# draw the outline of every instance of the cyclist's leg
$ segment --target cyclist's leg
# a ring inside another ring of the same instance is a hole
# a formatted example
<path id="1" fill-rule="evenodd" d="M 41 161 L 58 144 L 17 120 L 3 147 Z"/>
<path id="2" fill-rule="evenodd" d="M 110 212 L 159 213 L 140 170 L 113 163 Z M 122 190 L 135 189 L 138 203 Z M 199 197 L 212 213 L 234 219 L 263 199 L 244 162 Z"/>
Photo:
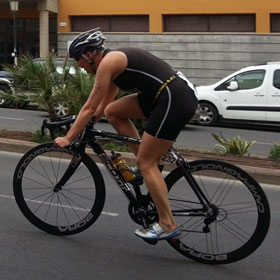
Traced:
<path id="1" fill-rule="evenodd" d="M 156 206 L 159 217 L 159 222 L 163 229 L 168 230 L 173 230 L 177 227 L 173 218 L 170 208 L 168 197 L 168 193 L 166 185 L 161 173 L 158 168 L 158 164 L 161 158 L 166 152 L 171 145 L 172 145 L 173 141 L 156 138 L 152 136 L 145 132 L 142 138 L 137 157 L 137 165 L 140 169 L 142 175 L 149 190 L 151 196 Z"/>
<path id="2" fill-rule="evenodd" d="M 144 133 L 140 147 L 141 152 L 137 159 L 137 163 L 141 166 L 138 166 L 143 174 L 145 180 L 156 206 L 161 213 L 159 213 L 160 223 L 167 229 L 172 229 L 176 227 L 170 209 L 168 201 L 168 195 L 165 183 L 158 168 L 158 163 L 163 154 L 166 152 L 173 142 L 156 138 L 146 133 Z M 134 125 L 130 122 L 129 118 L 141 119 L 145 119 L 145 117 L 140 106 L 137 94 L 132 94 L 119 99 L 113 102 L 106 107 L 105 112 L 106 117 L 111 124 L 116 130 L 120 134 L 132 137 L 139 137 L 138 133 Z M 131 147 L 136 155 L 138 150 L 138 145 Z"/>
<path id="3" fill-rule="evenodd" d="M 116 130 L 119 134 L 135 138 L 139 138 L 138 132 L 134 125 L 129 119 L 146 119 L 139 105 L 137 94 L 130 94 L 132 95 L 125 96 L 109 104 L 106 108 L 104 112 L 107 119 L 110 123 Z M 138 149 L 139 145 L 130 144 L 130 146 L 136 156 Z"/>

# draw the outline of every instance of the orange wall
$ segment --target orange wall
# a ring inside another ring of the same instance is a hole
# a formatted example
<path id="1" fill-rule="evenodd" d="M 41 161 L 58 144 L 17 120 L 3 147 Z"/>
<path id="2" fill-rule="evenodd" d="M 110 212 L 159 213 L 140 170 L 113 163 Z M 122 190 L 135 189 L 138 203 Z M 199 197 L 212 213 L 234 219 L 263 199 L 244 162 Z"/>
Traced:
<path id="1" fill-rule="evenodd" d="M 279 0 L 225 0 L 153 0 L 144 0 L 140 1 L 126 0 L 105 0 L 101 1 L 89 0 L 59 0 L 59 5 L 58 22 L 66 22 L 67 26 L 58 28 L 58 32 L 70 32 L 71 30 L 70 15 L 127 15 L 148 14 L 150 17 L 150 32 L 162 32 L 162 15 L 165 14 L 238 14 L 252 13 L 256 14 L 256 33 L 269 33 L 270 31 L 269 21 L 270 17 L 270 13 L 280 13 L 280 9 Z"/>

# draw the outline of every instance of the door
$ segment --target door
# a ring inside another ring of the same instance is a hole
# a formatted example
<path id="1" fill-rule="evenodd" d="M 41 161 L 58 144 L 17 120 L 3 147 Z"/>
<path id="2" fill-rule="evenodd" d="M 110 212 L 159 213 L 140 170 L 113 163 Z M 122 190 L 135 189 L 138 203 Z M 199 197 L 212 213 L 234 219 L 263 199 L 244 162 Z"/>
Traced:
<path id="1" fill-rule="evenodd" d="M 217 88 L 215 89 L 219 91 L 219 96 L 221 107 L 222 112 L 222 116 L 227 119 L 254 120 L 264 121 L 266 117 L 266 105 L 267 99 L 266 95 L 267 89 L 267 85 L 265 81 L 267 79 L 266 75 L 266 71 L 263 69 L 259 69 L 250 71 L 242 72 L 232 77 Z M 237 89 L 230 90 L 229 86 L 232 81 L 236 81 L 238 85 Z"/>
<path id="2" fill-rule="evenodd" d="M 278 67 L 272 67 L 271 76 L 269 80 L 270 80 L 268 94 L 267 111 L 267 115 L 266 117 L 267 121 L 275 121 L 280 122 L 280 68 L 278 65 L 279 69 L 276 68 Z"/>

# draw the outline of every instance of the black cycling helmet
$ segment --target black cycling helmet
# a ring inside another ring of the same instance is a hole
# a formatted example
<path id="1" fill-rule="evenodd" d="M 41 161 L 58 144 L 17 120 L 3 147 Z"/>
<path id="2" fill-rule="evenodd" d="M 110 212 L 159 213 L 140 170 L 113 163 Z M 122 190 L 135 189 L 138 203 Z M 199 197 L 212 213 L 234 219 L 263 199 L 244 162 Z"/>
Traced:
<path id="1" fill-rule="evenodd" d="M 104 48 L 103 43 L 104 42 L 106 38 L 100 30 L 100 27 L 84 32 L 80 34 L 74 39 L 69 48 L 69 53 L 70 57 L 75 59 L 76 61 L 80 58 L 84 51 L 86 47 L 92 47 L 96 49 Z"/>

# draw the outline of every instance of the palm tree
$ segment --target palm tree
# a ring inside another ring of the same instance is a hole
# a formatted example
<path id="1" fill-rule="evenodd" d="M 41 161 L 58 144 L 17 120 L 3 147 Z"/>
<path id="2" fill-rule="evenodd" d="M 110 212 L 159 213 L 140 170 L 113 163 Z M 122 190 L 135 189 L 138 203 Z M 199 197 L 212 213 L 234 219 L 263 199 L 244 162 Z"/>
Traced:
<path id="1" fill-rule="evenodd" d="M 57 96 L 57 100 L 58 104 L 65 104 L 68 108 L 70 114 L 78 114 L 83 105 L 86 101 L 93 87 L 95 76 L 87 74 L 80 69 L 77 65 L 74 65 L 74 72 L 75 74 L 66 76 L 68 77 L 64 81 L 64 87 L 60 91 L 59 95 Z"/>
<path id="2" fill-rule="evenodd" d="M 19 102 L 19 100 L 27 100 L 30 102 L 35 102 L 41 108 L 47 110 L 48 113 L 51 120 L 57 120 L 56 110 L 57 104 L 65 104 L 69 109 L 69 114 L 75 114 L 79 111 L 89 94 L 93 84 L 94 79 L 89 75 L 82 73 L 75 63 L 71 61 L 72 68 L 75 74 L 71 74 L 67 58 L 65 58 L 61 71 L 57 71 L 57 67 L 54 56 L 50 55 L 46 60 L 41 61 L 35 60 L 30 56 L 23 56 L 19 58 L 17 67 L 5 66 L 6 70 L 12 73 L 14 77 L 16 90 L 18 94 L 13 96 L 14 102 Z"/>

